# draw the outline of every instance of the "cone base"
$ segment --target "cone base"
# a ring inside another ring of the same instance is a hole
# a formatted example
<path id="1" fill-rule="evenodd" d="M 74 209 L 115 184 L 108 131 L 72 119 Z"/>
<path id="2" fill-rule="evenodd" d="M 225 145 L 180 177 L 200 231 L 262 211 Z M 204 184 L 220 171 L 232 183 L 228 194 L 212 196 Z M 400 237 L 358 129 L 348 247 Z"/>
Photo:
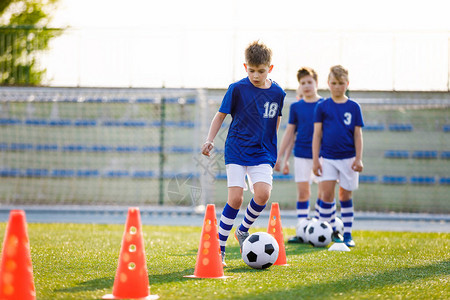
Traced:
<path id="1" fill-rule="evenodd" d="M 154 300 L 159 299 L 159 296 L 157 295 L 150 295 L 146 297 L 140 298 L 128 298 L 130 297 L 125 298 L 117 297 L 112 294 L 107 294 L 103 296 L 102 299 L 129 299 L 150 300 Z"/>
<path id="2" fill-rule="evenodd" d="M 186 275 L 182 277 L 189 278 L 195 278 L 210 279 L 224 279 L 232 277 L 233 276 L 228 276 L 212 277 L 200 277 L 193 275 Z"/>
<path id="3" fill-rule="evenodd" d="M 347 252 L 351 251 L 349 247 L 343 243 L 334 243 L 329 249 L 328 247 L 328 251 L 340 251 Z"/>

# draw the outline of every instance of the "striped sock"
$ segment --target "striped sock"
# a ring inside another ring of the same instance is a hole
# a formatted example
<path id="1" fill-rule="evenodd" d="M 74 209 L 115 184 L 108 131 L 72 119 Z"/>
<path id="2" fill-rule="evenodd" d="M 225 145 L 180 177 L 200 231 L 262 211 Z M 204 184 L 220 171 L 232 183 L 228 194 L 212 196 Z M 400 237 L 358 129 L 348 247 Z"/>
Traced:
<path id="1" fill-rule="evenodd" d="M 322 201 L 321 199 L 317 198 L 315 205 L 314 218 L 318 220 L 320 215 L 319 208 L 320 208 L 320 204 Z"/>
<path id="2" fill-rule="evenodd" d="M 353 222 L 354 220 L 354 211 L 353 202 L 351 198 L 350 200 L 344 201 L 340 201 L 341 207 L 341 215 L 342 221 L 344 225 L 344 234 L 347 233 L 347 235 L 351 235 Z"/>
<path id="3" fill-rule="evenodd" d="M 254 200 L 253 197 L 247 207 L 244 219 L 241 224 L 239 228 L 240 232 L 248 232 L 249 229 L 254 222 L 266 206 L 266 205 L 262 206 L 257 204 Z"/>
<path id="4" fill-rule="evenodd" d="M 336 225 L 335 221 L 336 215 L 336 201 L 334 198 L 333 200 L 332 213 L 330 221 L 330 224 L 333 230 L 333 232 L 336 231 Z"/>
<path id="5" fill-rule="evenodd" d="M 333 211 L 333 206 L 336 204 L 333 202 L 330 203 L 328 202 L 321 201 L 319 208 L 319 220 L 321 221 L 325 221 L 329 223 L 331 222 L 331 218 Z"/>
<path id="6" fill-rule="evenodd" d="M 309 214 L 309 200 L 302 202 L 297 201 L 297 214 L 298 220 L 304 219 L 308 218 Z"/>
<path id="7" fill-rule="evenodd" d="M 232 228 L 237 215 L 239 211 L 239 209 L 235 209 L 228 205 L 228 203 L 227 203 L 224 208 L 222 214 L 220 218 L 219 229 L 218 228 L 219 241 L 221 252 L 225 252 L 225 248 L 228 237 Z"/>

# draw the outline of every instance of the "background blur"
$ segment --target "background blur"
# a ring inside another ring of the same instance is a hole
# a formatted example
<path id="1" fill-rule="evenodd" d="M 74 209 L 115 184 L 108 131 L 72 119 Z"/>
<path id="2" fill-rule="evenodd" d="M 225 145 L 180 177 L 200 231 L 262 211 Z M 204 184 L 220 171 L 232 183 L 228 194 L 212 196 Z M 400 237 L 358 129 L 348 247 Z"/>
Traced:
<path id="1" fill-rule="evenodd" d="M 43 18 L 31 25 L 19 21 L 37 19 L 33 14 L 17 17 L 17 23 L 8 23 L 9 18 L 23 8 L 23 1 L 17 0 L 14 7 L 0 15 L 0 69 L 3 84 L 0 88 L 0 200 L 2 204 L 93 205 L 157 205 L 194 207 L 208 203 L 224 205 L 227 196 L 223 155 L 223 145 L 230 120 L 229 116 L 216 140 L 216 151 L 210 159 L 199 155 L 199 148 L 205 138 L 211 121 L 229 84 L 246 76 L 242 65 L 244 48 L 252 41 L 259 39 L 272 48 L 274 69 L 270 76 L 288 91 L 279 136 L 280 141 L 287 123 L 290 104 L 295 101 L 296 73 L 301 66 L 311 66 L 319 72 L 320 95 L 327 97 L 326 79 L 330 65 L 342 64 L 350 71 L 350 96 L 361 104 L 366 125 L 364 129 L 364 157 L 365 169 L 360 178 L 361 186 L 355 194 L 356 209 L 367 211 L 450 213 L 450 95 L 449 91 L 450 23 L 446 1 L 379 1 L 370 4 L 359 1 L 218 1 L 161 1 L 49 0 L 37 2 L 51 5 L 50 17 Z M 296 190 L 292 175 L 274 174 L 275 182 L 271 200 L 288 209 L 295 209 Z M 313 185 L 313 200 L 317 194 L 317 186 Z"/>

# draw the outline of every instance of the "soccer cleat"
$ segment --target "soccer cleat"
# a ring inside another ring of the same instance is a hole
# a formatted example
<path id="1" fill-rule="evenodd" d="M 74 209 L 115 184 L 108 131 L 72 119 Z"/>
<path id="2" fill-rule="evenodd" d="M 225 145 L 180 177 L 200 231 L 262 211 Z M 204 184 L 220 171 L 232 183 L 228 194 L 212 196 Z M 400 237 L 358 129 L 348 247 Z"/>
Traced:
<path id="1" fill-rule="evenodd" d="M 334 231 L 332 234 L 332 242 L 339 243 L 340 243 L 344 242 L 344 238 L 343 237 L 338 231 Z"/>
<path id="2" fill-rule="evenodd" d="M 354 242 L 350 233 L 344 233 L 344 243 L 349 247 L 355 247 L 355 242 Z"/>
<path id="3" fill-rule="evenodd" d="M 228 266 L 227 265 L 225 261 L 225 253 L 223 250 L 221 253 L 222 261 L 223 268 L 224 267 Z"/>
<path id="4" fill-rule="evenodd" d="M 302 238 L 296 236 L 292 236 L 292 237 L 288 239 L 288 243 L 295 243 L 299 244 L 300 243 L 304 243 L 303 239 L 300 239 Z"/>
<path id="5" fill-rule="evenodd" d="M 241 231 L 237 228 L 235 232 L 235 237 L 239 243 L 240 245 L 240 251 L 242 254 L 242 247 L 244 242 L 247 238 L 249 235 L 249 233 L 247 232 L 243 232 Z"/>

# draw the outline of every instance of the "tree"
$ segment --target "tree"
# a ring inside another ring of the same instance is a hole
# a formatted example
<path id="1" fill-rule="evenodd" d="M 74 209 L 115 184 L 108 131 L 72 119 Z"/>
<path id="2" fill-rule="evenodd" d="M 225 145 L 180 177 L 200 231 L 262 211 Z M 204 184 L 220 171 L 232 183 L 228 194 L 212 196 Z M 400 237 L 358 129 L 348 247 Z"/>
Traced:
<path id="1" fill-rule="evenodd" d="M 5 85 L 40 85 L 47 69 L 39 67 L 38 58 L 40 53 L 48 49 L 50 40 L 63 32 L 63 28 L 47 28 L 58 0 L 0 0 L 0 84 Z"/>

